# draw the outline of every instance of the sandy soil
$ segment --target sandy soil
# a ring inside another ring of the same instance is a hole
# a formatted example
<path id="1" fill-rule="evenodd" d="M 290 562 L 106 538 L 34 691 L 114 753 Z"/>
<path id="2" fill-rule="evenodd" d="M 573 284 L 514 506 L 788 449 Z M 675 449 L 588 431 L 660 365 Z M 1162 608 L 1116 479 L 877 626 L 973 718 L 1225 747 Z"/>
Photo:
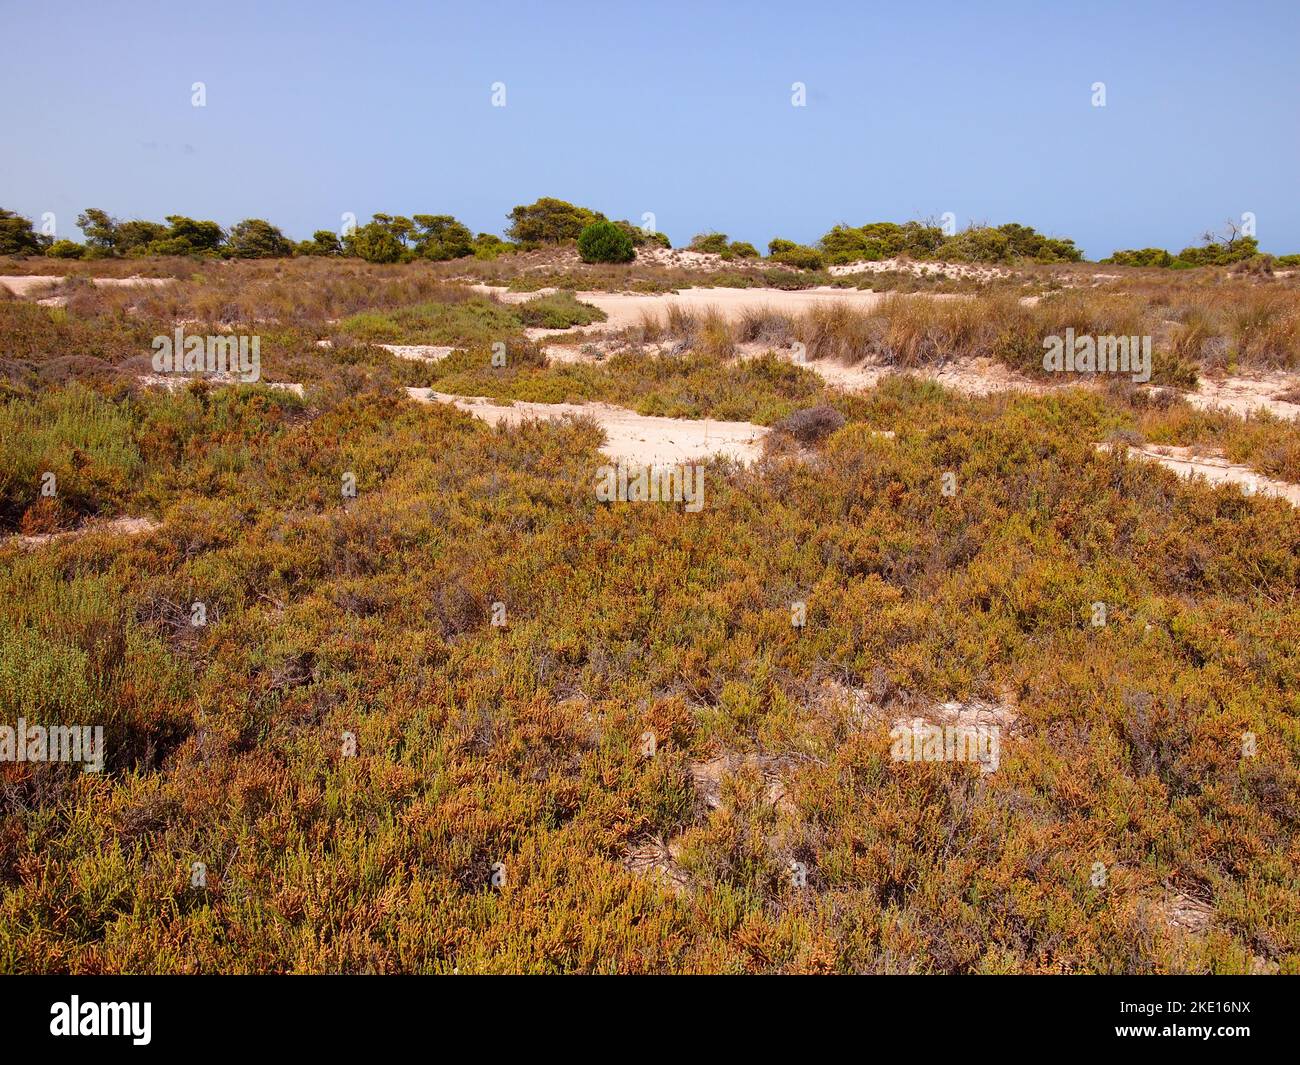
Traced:
<path id="1" fill-rule="evenodd" d="M 1160 445 L 1151 445 L 1141 448 L 1130 446 L 1126 450 L 1129 457 L 1154 461 L 1185 478 L 1202 477 L 1212 485 L 1235 484 L 1240 486 L 1245 494 L 1270 496 L 1284 499 L 1296 506 L 1300 506 L 1300 485 L 1271 479 L 1246 466 L 1230 463 L 1220 452 L 1184 447 Z M 1099 444 L 1098 449 L 1110 450 L 1113 445 Z"/>
<path id="2" fill-rule="evenodd" d="M 1222 410 L 1244 416 L 1266 410 L 1281 418 L 1292 419 L 1300 416 L 1300 403 L 1274 398 L 1280 393 L 1300 388 L 1300 374 L 1279 373 L 1218 378 L 1202 378 L 1196 393 L 1183 393 L 1190 404 L 1201 409 Z"/>
<path id="3" fill-rule="evenodd" d="M 189 385 L 192 381 L 204 379 L 214 385 L 245 384 L 231 376 L 215 374 L 199 376 L 150 374 L 139 376 L 138 381 L 147 387 L 159 387 L 174 391 L 182 389 Z M 304 385 L 300 383 L 292 383 L 261 381 L 255 382 L 272 389 L 289 391 L 301 398 L 305 395 Z"/>
<path id="4" fill-rule="evenodd" d="M 870 310 L 880 304 L 889 294 L 862 290 L 821 286 L 808 289 L 790 291 L 766 288 L 691 288 L 672 293 L 645 294 L 580 291 L 575 294 L 579 300 L 597 307 L 606 313 L 607 321 L 585 327 L 585 332 L 607 332 L 637 326 L 644 315 L 664 317 L 673 306 L 698 314 L 713 308 L 727 321 L 738 320 L 745 311 L 764 309 L 787 315 L 798 315 L 815 306 L 844 304 L 857 309 Z M 504 288 L 475 284 L 474 289 L 484 295 L 494 295 L 506 302 L 518 304 L 539 294 L 510 292 Z M 566 330 L 540 330 L 541 335 L 558 337 L 565 335 Z M 949 294 L 926 294 L 926 299 L 960 298 Z"/>
<path id="5" fill-rule="evenodd" d="M 25 548 L 31 548 L 66 539 L 79 538 L 92 533 L 133 536 L 146 534 L 158 528 L 160 524 L 150 518 L 134 517 L 120 517 L 107 520 L 93 520 L 73 530 L 27 536 L 18 535 L 6 538 L 6 541 L 18 542 Z"/>
<path id="6" fill-rule="evenodd" d="M 379 344 L 378 346 L 399 358 L 411 361 L 438 362 L 448 357 L 456 348 L 448 346 Z"/>
<path id="7" fill-rule="evenodd" d="M 663 267 L 706 272 L 716 272 L 745 265 L 763 265 L 774 266 L 778 264 L 760 264 L 758 260 L 733 260 L 727 263 L 719 254 L 693 251 L 686 249 L 667 249 L 655 246 L 642 246 L 636 250 L 636 262 L 640 265 L 654 265 Z"/>
<path id="8" fill-rule="evenodd" d="M 986 358 L 962 360 L 935 366 L 924 366 L 905 370 L 894 367 L 871 364 L 847 365 L 831 359 L 799 361 L 788 348 L 779 352 L 822 377 L 829 385 L 848 391 L 859 391 L 876 387 L 882 379 L 897 373 L 907 373 L 920 378 L 930 380 L 965 395 L 982 396 L 1002 391 L 1015 390 L 1039 394 L 1067 385 L 1045 385 L 1022 377 L 997 360 Z"/>
<path id="9" fill-rule="evenodd" d="M 426 388 L 407 388 L 408 395 L 420 402 L 446 402 L 493 425 L 515 425 L 526 419 L 559 419 L 570 415 L 592 418 L 605 430 L 607 441 L 601 451 L 615 460 L 639 464 L 683 464 L 718 454 L 749 463 L 759 456 L 763 439 L 770 430 L 750 423 L 643 416 L 627 409 L 603 403 L 575 404 L 551 404 L 520 402 L 507 406 L 482 397 L 466 397 L 436 392 Z"/>
<path id="10" fill-rule="evenodd" d="M 942 276 L 946 278 L 985 281 L 1014 276 L 1010 269 L 981 265 L 960 263 L 924 262 L 896 258 L 877 261 L 861 262 L 830 266 L 827 272 L 834 276 L 849 276 L 866 273 L 903 272 L 919 277 L 930 276 Z"/>
<path id="11" fill-rule="evenodd" d="M 44 275 L 0 276 L 0 286 L 4 286 L 17 296 L 26 297 L 35 292 L 41 292 L 68 279 L 64 277 Z M 108 287 L 163 285 L 172 283 L 173 278 L 159 278 L 130 277 L 126 278 L 90 278 L 92 284 Z"/>

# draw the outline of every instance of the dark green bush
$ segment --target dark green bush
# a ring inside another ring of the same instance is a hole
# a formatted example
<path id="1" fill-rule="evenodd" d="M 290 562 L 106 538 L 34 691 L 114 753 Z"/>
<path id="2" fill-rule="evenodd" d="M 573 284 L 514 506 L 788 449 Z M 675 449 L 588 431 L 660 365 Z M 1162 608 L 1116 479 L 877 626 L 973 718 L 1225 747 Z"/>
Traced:
<path id="1" fill-rule="evenodd" d="M 632 261 L 636 255 L 632 239 L 616 224 L 606 221 L 596 221 L 585 227 L 578 236 L 578 248 L 580 256 L 584 262 L 595 263 L 615 263 Z"/>
<path id="2" fill-rule="evenodd" d="M 292 254 L 293 246 L 279 228 L 262 219 L 246 219 L 232 226 L 226 244 L 225 253 L 233 258 L 269 258 L 286 257 Z"/>
<path id="3" fill-rule="evenodd" d="M 29 220 L 11 211 L 0 208 L 0 254 L 9 255 L 41 254 L 51 239 L 35 233 Z"/>

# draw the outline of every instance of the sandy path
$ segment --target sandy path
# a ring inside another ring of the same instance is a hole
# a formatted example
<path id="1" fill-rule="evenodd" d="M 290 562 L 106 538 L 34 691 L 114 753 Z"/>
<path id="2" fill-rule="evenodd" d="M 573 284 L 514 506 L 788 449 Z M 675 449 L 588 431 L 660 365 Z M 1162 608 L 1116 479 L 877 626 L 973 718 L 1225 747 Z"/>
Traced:
<path id="1" fill-rule="evenodd" d="M 66 277 L 51 275 L 0 275 L 0 286 L 4 286 L 17 296 L 25 297 L 36 291 L 41 291 L 44 287 L 56 285 L 66 280 Z M 129 277 L 127 278 L 89 278 L 92 283 L 99 286 L 112 287 L 161 285 L 173 283 L 174 279 L 166 278 Z"/>
<path id="2" fill-rule="evenodd" d="M 643 416 L 630 410 L 604 403 L 572 404 L 552 404 L 520 402 L 507 406 L 483 397 L 466 397 L 436 392 L 426 388 L 407 388 L 408 394 L 417 401 L 448 403 L 493 425 L 516 425 L 526 419 L 560 419 L 570 415 L 592 418 L 605 430 L 607 441 L 601 451 L 615 460 L 639 464 L 682 464 L 715 455 L 722 455 L 749 463 L 759 456 L 763 439 L 770 430 L 750 423 Z"/>
<path id="3" fill-rule="evenodd" d="M 1194 448 L 1163 445 L 1151 445 L 1141 448 L 1129 446 L 1126 452 L 1130 458 L 1140 458 L 1156 462 L 1185 478 L 1203 477 L 1210 485 L 1238 484 L 1245 494 L 1271 496 L 1284 499 L 1296 506 L 1300 506 L 1300 485 L 1271 479 L 1246 466 L 1231 463 L 1219 452 L 1200 450 Z M 1099 450 L 1111 450 L 1113 445 L 1099 444 Z"/>

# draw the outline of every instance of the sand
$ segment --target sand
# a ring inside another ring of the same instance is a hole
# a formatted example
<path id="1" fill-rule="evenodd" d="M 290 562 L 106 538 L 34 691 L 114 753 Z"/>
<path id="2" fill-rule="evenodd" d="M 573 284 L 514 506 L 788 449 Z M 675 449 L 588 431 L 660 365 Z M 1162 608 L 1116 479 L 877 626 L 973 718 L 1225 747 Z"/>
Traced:
<path id="1" fill-rule="evenodd" d="M 1127 448 L 1127 456 L 1156 462 L 1185 478 L 1203 477 L 1210 485 L 1231 484 L 1239 485 L 1245 494 L 1269 496 L 1283 499 L 1296 506 L 1300 506 L 1300 485 L 1271 479 L 1246 466 L 1229 462 L 1220 452 L 1184 447 L 1161 445 Z M 1102 450 L 1111 450 L 1113 445 L 1101 444 L 1097 447 Z"/>
<path id="2" fill-rule="evenodd" d="M 73 530 L 25 536 L 17 535 L 5 539 L 18 542 L 24 548 L 38 547 L 49 543 L 68 539 L 79 538 L 92 533 L 103 533 L 111 535 L 137 536 L 151 532 L 159 527 L 159 523 L 149 518 L 137 517 L 120 517 L 115 519 L 99 520 L 92 520 Z"/>
<path id="3" fill-rule="evenodd" d="M 376 345 L 391 353 L 396 357 L 410 361 L 438 362 L 448 357 L 456 348 L 450 346 L 381 344 Z"/>
<path id="4" fill-rule="evenodd" d="M 1269 374 L 1246 375 L 1218 378 L 1201 378 L 1197 392 L 1182 393 L 1190 404 L 1200 409 L 1220 410 L 1244 416 L 1265 411 L 1286 419 L 1294 419 L 1300 415 L 1300 403 L 1275 398 L 1279 393 L 1300 389 L 1300 374 L 1278 372 Z"/>
<path id="5" fill-rule="evenodd" d="M 769 430 L 751 423 L 644 416 L 632 411 L 605 403 L 571 404 L 552 404 L 517 402 L 508 406 L 483 397 L 466 397 L 436 392 L 426 388 L 407 388 L 408 394 L 417 401 L 448 403 L 492 425 L 516 425 L 526 419 L 556 420 L 569 416 L 591 418 L 605 430 L 607 441 L 601 450 L 611 458 L 632 464 L 683 464 L 718 455 L 752 463 L 760 454 L 763 440 Z"/>
<path id="6" fill-rule="evenodd" d="M 302 399 L 305 394 L 305 386 L 300 383 L 270 382 L 268 381 L 244 382 L 231 375 L 211 374 L 197 375 L 162 375 L 150 374 L 141 376 L 136 379 L 145 387 L 161 387 L 173 392 L 184 388 L 194 381 L 204 380 L 215 387 L 236 384 L 261 384 L 268 388 L 290 392 Z"/>
<path id="7" fill-rule="evenodd" d="M 847 264 L 830 266 L 827 272 L 834 276 L 850 276 L 865 273 L 876 273 L 895 272 L 909 273 L 916 277 L 937 276 L 955 279 L 970 279 L 980 281 L 988 281 L 1000 278 L 1011 277 L 1013 272 L 1009 269 L 980 265 L 908 260 L 895 258 L 876 261 L 861 261 Z"/>
<path id="8" fill-rule="evenodd" d="M 4 286 L 17 296 L 24 297 L 61 283 L 68 279 L 62 276 L 48 275 L 0 275 L 0 286 Z M 172 283 L 173 278 L 159 278 L 129 277 L 127 278 L 88 278 L 92 283 L 99 286 L 112 287 L 163 285 Z"/>
<path id="9" fill-rule="evenodd" d="M 638 326 L 644 314 L 664 318 L 672 307 L 699 314 L 713 308 L 727 321 L 736 321 L 747 311 L 766 310 L 785 315 L 799 315 L 814 307 L 841 304 L 857 309 L 872 310 L 887 298 L 889 293 L 819 286 L 813 288 L 791 291 L 767 288 L 687 288 L 677 292 L 652 294 L 581 291 L 575 293 L 577 300 L 597 307 L 607 315 L 607 321 L 584 327 L 585 332 L 608 332 Z M 524 293 L 513 292 L 497 286 L 473 285 L 473 289 L 481 294 L 494 296 L 508 303 L 519 303 L 552 290 Z M 540 335 L 562 337 L 568 330 L 541 330 Z M 924 298 L 941 299 L 962 298 L 947 294 L 925 294 Z"/>

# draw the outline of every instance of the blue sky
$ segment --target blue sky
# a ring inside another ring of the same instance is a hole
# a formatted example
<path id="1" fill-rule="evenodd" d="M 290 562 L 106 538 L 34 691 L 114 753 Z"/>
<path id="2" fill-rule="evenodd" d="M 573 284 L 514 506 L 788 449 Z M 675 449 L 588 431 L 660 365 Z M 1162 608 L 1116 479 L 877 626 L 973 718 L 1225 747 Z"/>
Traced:
<path id="1" fill-rule="evenodd" d="M 264 216 L 296 238 L 339 225 L 342 213 L 454 213 L 474 229 L 501 232 L 509 207 L 549 194 L 638 222 L 649 211 L 677 245 L 713 228 L 764 247 L 773 235 L 811 242 L 833 224 L 956 214 L 958 225 L 1016 220 L 1077 241 L 1092 258 L 1129 246 L 1184 247 L 1206 229 L 1253 211 L 1264 250 L 1300 253 L 1300 2 L 1015 2 L 957 3 L 600 2 L 208 3 L 0 2 L 8 47 L 0 72 L 0 205 L 34 218 L 53 211 L 60 235 L 76 237 L 75 216 L 90 205 L 127 219 L 179 213 L 229 223 Z M 191 84 L 206 83 L 207 107 L 191 107 Z M 792 83 L 807 85 L 807 107 L 791 106 Z M 1092 107 L 1092 83 L 1106 83 L 1106 107 Z M 492 83 L 506 84 L 506 107 L 491 106 Z"/>

